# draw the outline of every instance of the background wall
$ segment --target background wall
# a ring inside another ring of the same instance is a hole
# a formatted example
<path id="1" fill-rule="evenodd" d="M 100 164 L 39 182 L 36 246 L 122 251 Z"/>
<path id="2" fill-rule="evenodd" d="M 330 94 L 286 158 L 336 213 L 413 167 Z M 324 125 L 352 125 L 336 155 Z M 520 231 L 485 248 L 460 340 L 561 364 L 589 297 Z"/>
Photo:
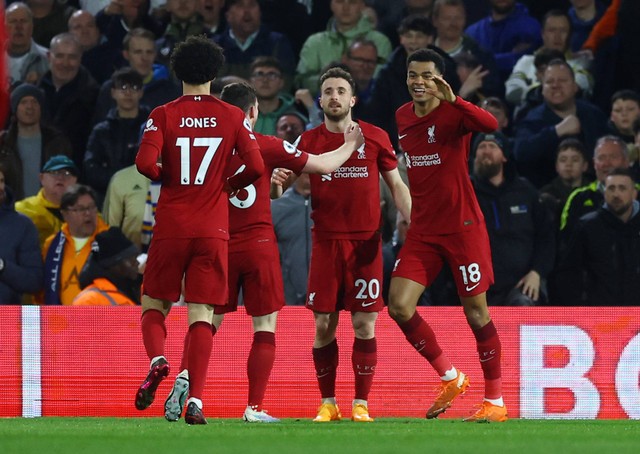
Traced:
<path id="1" fill-rule="evenodd" d="M 164 402 L 178 369 L 186 323 L 186 309 L 174 308 L 168 318 L 167 358 L 172 366 L 170 377 L 159 386 L 155 403 L 147 410 L 139 413 L 134 407 L 134 395 L 149 368 L 139 329 L 140 308 L 44 307 L 3 307 L 0 313 L 0 362 L 3 378 L 0 388 L 0 417 L 31 416 L 162 416 Z M 504 397 L 511 417 L 540 418 L 640 418 L 640 308 L 491 308 L 492 316 L 502 338 Z M 426 361 L 413 350 L 385 311 L 380 315 L 377 327 L 379 358 L 369 407 L 373 416 L 423 417 L 435 394 L 439 379 Z M 309 311 L 300 307 L 286 307 L 279 316 L 276 361 L 264 404 L 269 412 L 278 417 L 313 418 L 320 399 L 312 364 L 313 318 Z M 246 360 L 252 339 L 250 318 L 243 311 L 228 315 L 215 338 L 204 401 L 207 417 L 240 417 L 246 404 Z M 470 414 L 483 397 L 483 382 L 472 333 L 466 324 L 461 308 L 418 308 L 431 324 L 442 346 L 457 367 L 471 377 L 471 388 L 443 417 L 459 417 Z M 350 358 L 353 336 L 348 315 L 343 313 L 339 328 L 340 360 L 337 391 L 338 404 L 348 410 L 353 394 L 353 375 Z"/>

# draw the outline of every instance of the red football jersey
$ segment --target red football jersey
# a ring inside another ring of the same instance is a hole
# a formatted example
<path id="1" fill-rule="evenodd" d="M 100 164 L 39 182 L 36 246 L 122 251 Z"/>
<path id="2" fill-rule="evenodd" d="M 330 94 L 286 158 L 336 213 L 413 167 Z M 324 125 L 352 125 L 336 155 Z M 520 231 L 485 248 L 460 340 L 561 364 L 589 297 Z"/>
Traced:
<path id="1" fill-rule="evenodd" d="M 270 192 L 270 180 L 273 169 L 278 167 L 290 169 L 299 175 L 307 163 L 309 155 L 299 150 L 292 144 L 276 137 L 254 133 L 256 137 L 265 165 L 265 171 L 261 177 L 250 185 L 240 190 L 237 195 L 229 199 L 229 224 L 230 238 L 229 251 L 237 251 L 252 248 L 256 241 L 270 239 L 275 242 L 275 235 L 272 223 Z M 234 155 L 230 164 L 231 174 L 242 171 L 245 165 L 239 157 Z"/>
<path id="2" fill-rule="evenodd" d="M 475 225 L 484 224 L 484 218 L 477 202 L 468 171 L 471 132 L 489 132 L 497 129 L 497 121 L 490 113 L 458 97 L 454 104 L 442 101 L 436 109 L 423 117 L 417 117 L 414 112 L 412 102 L 406 103 L 397 110 L 396 117 L 400 144 L 406 155 L 407 169 L 412 200 L 411 226 L 412 234 L 423 235 L 436 235 L 460 232 Z"/>
<path id="3" fill-rule="evenodd" d="M 243 112 L 236 107 L 223 102 L 212 96 L 199 96 L 187 95 L 153 110 L 147 121 L 136 161 L 137 168 L 140 172 L 153 180 L 161 179 L 162 185 L 155 218 L 154 238 L 196 238 L 207 237 L 228 239 L 228 195 L 223 190 L 227 168 L 234 149 L 245 160 L 249 173 L 261 172 L 263 165 L 258 145 Z M 156 165 L 159 160 L 162 164 L 161 168 Z"/>
<path id="4" fill-rule="evenodd" d="M 365 142 L 339 169 L 327 175 L 310 175 L 313 228 L 316 237 L 336 239 L 369 239 L 372 233 L 379 230 L 381 218 L 379 189 L 380 172 L 386 172 L 397 168 L 397 159 L 387 133 L 375 126 L 359 120 Z M 317 127 L 302 134 L 296 146 L 312 154 L 321 154 L 335 149 L 345 142 L 343 134 L 331 132 L 322 124 Z"/>

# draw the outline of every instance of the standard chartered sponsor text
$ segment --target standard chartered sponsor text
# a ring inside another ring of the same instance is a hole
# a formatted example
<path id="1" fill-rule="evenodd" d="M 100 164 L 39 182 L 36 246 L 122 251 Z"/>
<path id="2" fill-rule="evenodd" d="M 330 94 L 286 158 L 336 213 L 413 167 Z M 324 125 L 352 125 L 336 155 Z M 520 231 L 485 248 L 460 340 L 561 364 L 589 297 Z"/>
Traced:
<path id="1" fill-rule="evenodd" d="M 350 166 L 346 167 L 341 167 L 336 170 L 333 174 L 333 178 L 367 178 L 369 174 L 368 173 L 368 168 L 365 166 Z"/>
<path id="2" fill-rule="evenodd" d="M 438 152 L 434 154 L 426 155 L 414 155 L 410 156 L 411 163 L 411 167 L 418 166 L 430 166 L 437 165 L 441 164 L 441 159 Z"/>

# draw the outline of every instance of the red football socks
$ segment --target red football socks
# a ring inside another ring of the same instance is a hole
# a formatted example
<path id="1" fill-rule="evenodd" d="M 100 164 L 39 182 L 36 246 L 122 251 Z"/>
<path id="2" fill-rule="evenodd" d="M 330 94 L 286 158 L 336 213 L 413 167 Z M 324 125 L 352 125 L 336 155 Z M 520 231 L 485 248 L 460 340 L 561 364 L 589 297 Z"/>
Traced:
<path id="1" fill-rule="evenodd" d="M 332 342 L 325 346 L 320 348 L 313 348 L 313 357 L 318 383 L 322 398 L 330 398 L 335 397 L 335 392 L 336 372 L 338 364 L 338 347 L 337 342 L 334 338 Z"/>
<path id="2" fill-rule="evenodd" d="M 404 334 L 407 339 L 413 346 L 424 358 L 428 360 L 439 376 L 443 376 L 453 367 L 451 363 L 443 353 L 437 342 L 435 335 L 432 329 L 416 311 L 410 320 L 404 323 L 399 325 Z"/>
<path id="3" fill-rule="evenodd" d="M 352 362 L 355 378 L 355 399 L 368 400 L 368 396 L 372 385 L 377 361 L 377 342 L 375 338 L 365 340 L 365 339 L 354 338 L 352 357 Z"/>
<path id="4" fill-rule="evenodd" d="M 492 399 L 496 399 L 502 397 L 501 382 L 501 343 L 496 329 L 492 321 L 481 328 L 472 330 L 477 342 L 477 349 L 485 381 L 485 398 Z"/>
<path id="5" fill-rule="evenodd" d="M 270 332 L 260 331 L 254 333 L 252 346 L 249 355 L 247 363 L 247 372 L 249 387 L 249 392 L 248 405 L 253 409 L 260 412 L 270 374 L 274 363 L 276 346 L 275 341 L 275 334 Z"/>
<path id="6" fill-rule="evenodd" d="M 164 355 L 165 340 L 167 334 L 165 324 L 165 317 L 159 310 L 149 309 L 142 314 L 141 321 L 141 329 L 144 345 L 149 359 Z"/>
<path id="7" fill-rule="evenodd" d="M 202 399 L 206 378 L 209 361 L 211 354 L 213 340 L 212 333 L 212 325 L 205 322 L 197 322 L 190 325 L 189 330 L 188 361 L 189 369 L 189 396 L 199 399 Z"/>
<path id="8" fill-rule="evenodd" d="M 188 352 L 190 337 L 190 332 L 189 329 L 185 335 L 181 360 L 180 367 L 179 373 L 180 372 L 186 369 L 188 370 Z M 212 325 L 211 328 L 212 332 L 212 336 L 216 336 L 215 335 L 217 331 L 216 327 Z"/>

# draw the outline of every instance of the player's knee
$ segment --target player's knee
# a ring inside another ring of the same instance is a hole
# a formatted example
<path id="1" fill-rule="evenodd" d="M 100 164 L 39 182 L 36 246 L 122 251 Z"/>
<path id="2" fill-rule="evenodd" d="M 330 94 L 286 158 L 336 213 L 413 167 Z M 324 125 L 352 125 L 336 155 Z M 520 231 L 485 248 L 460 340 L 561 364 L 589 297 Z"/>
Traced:
<path id="1" fill-rule="evenodd" d="M 369 339 L 375 337 L 375 323 L 377 319 L 378 313 L 376 312 L 364 313 L 366 312 L 354 312 L 352 315 L 352 324 L 356 337 L 364 339 Z"/>
<path id="2" fill-rule="evenodd" d="M 403 323 L 409 320 L 412 316 L 416 309 L 411 306 L 399 304 L 392 305 L 390 300 L 388 308 L 388 312 L 391 318 L 398 323 Z"/>
<path id="3" fill-rule="evenodd" d="M 212 323 L 214 327 L 218 330 L 224 319 L 224 314 L 215 314 L 215 312 L 212 318 Z"/>
<path id="4" fill-rule="evenodd" d="M 188 322 L 190 326 L 198 322 L 203 322 L 213 324 L 214 308 L 212 305 L 205 304 L 188 303 Z"/>
<path id="5" fill-rule="evenodd" d="M 277 317 L 278 311 L 262 316 L 256 316 L 252 317 L 253 327 L 254 332 L 264 331 L 269 332 L 275 333 Z"/>
<path id="6" fill-rule="evenodd" d="M 171 306 L 171 302 L 164 300 L 153 298 L 147 295 L 143 295 L 141 299 L 141 304 L 143 313 L 148 310 L 156 310 L 162 313 L 166 317 L 170 310 Z"/>
<path id="7" fill-rule="evenodd" d="M 485 325 L 489 322 L 490 318 L 486 300 L 485 293 L 471 297 L 461 297 L 461 301 L 463 306 L 465 315 L 470 328 L 477 329 Z"/>

